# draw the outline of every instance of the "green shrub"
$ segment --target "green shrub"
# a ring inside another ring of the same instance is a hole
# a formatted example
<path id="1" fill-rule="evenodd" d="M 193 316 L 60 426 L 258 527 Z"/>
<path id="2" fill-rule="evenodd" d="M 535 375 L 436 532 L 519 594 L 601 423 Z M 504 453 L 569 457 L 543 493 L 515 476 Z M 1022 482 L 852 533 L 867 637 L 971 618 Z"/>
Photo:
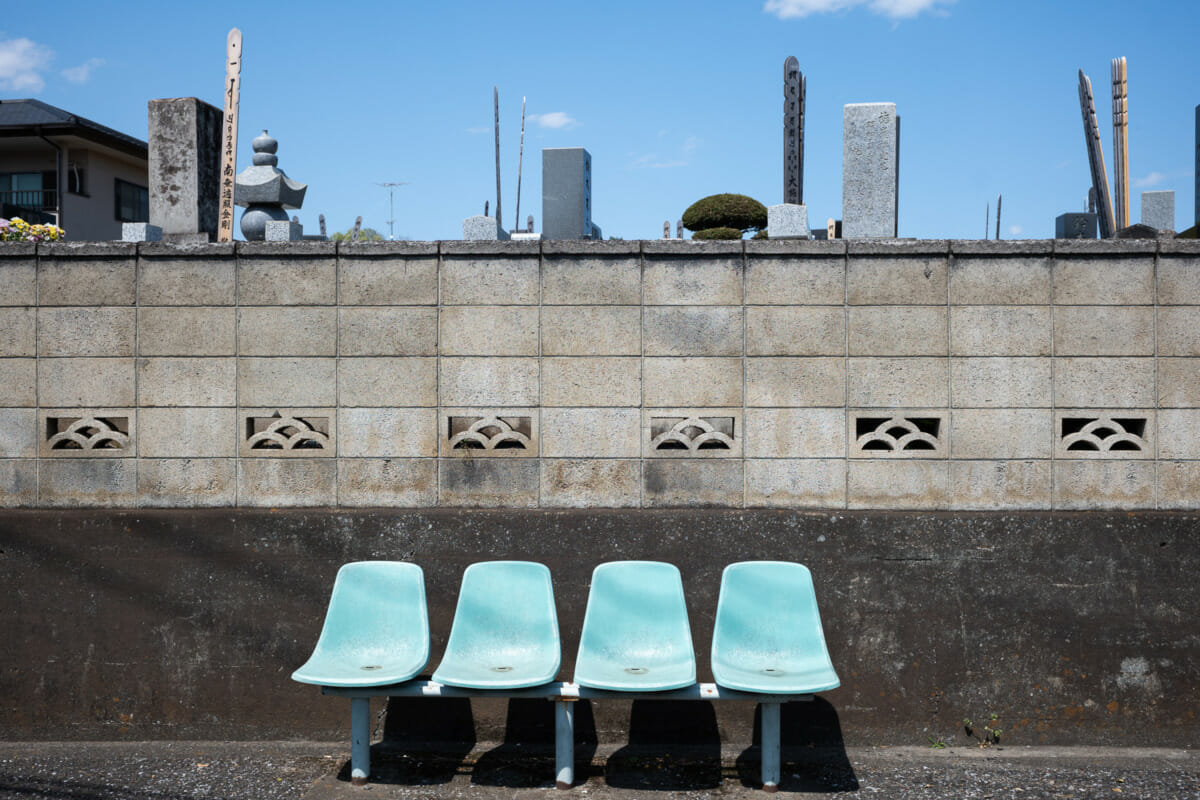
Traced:
<path id="1" fill-rule="evenodd" d="M 765 229 L 761 229 L 751 238 L 756 239 L 769 239 L 768 231 Z"/>
<path id="2" fill-rule="evenodd" d="M 696 240 L 740 240 L 742 237 L 742 231 L 736 228 L 726 227 L 717 227 L 715 228 L 709 228 L 697 231 L 693 234 L 692 238 Z"/>
<path id="3" fill-rule="evenodd" d="M 759 202 L 747 196 L 738 194 L 718 194 L 706 197 L 694 203 L 683 213 L 682 222 L 687 229 L 694 232 L 717 228 L 732 228 L 743 232 L 765 228 L 767 224 L 767 209 Z"/>

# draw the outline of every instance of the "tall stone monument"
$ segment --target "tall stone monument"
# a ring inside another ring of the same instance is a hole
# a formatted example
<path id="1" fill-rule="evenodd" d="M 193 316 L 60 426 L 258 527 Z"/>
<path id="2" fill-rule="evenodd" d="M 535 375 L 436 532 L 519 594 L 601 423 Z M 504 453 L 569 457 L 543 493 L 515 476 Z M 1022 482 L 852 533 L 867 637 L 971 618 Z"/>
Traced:
<path id="1" fill-rule="evenodd" d="M 1095 191 L 1100 238 L 1112 238 L 1116 232 L 1114 213 L 1110 193 L 1101 139 L 1096 116 L 1091 81 L 1080 69 L 1078 91 L 1089 163 L 1093 187 Z"/>
<path id="2" fill-rule="evenodd" d="M 149 224 L 161 229 L 163 241 L 186 242 L 207 242 L 215 240 L 218 228 L 221 141 L 223 114 L 221 110 L 193 97 L 151 100 L 148 105 L 149 137 L 148 146 Z"/>
<path id="3" fill-rule="evenodd" d="M 1141 223 L 1157 230 L 1175 230 L 1175 193 L 1172 189 L 1164 191 L 1146 191 L 1141 193 Z"/>
<path id="4" fill-rule="evenodd" d="M 601 230 L 592 220 L 591 189 L 591 157 L 587 150 L 581 147 L 567 148 L 543 148 L 542 153 L 543 170 L 542 185 L 542 206 L 543 228 L 542 235 L 544 239 L 601 239 Z"/>
<path id="5" fill-rule="evenodd" d="M 1112 80 L 1114 153 L 1113 157 L 1114 165 L 1114 214 L 1115 228 L 1119 230 L 1132 224 L 1130 213 L 1129 178 L 1128 110 L 1127 65 L 1125 56 L 1112 60 L 1111 68 Z"/>
<path id="6" fill-rule="evenodd" d="M 844 105 L 842 238 L 893 238 L 897 237 L 900 120 L 894 103 L 866 103 Z"/>
<path id="7" fill-rule="evenodd" d="M 772 239 L 809 238 L 810 234 L 807 222 L 807 210 L 803 203 L 804 120 L 806 81 L 799 68 L 798 60 L 790 55 L 784 62 L 784 73 L 783 204 L 768 207 L 768 234 Z"/>

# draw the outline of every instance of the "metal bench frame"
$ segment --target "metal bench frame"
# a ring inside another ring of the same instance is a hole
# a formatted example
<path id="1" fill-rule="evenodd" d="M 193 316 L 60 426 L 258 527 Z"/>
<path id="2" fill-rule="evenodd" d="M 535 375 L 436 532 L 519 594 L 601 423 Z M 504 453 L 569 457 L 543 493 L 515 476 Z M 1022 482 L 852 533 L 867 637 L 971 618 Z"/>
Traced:
<path id="1" fill-rule="evenodd" d="M 394 685 L 362 687 L 322 687 L 322 694 L 351 698 L 351 780 L 356 785 L 367 784 L 370 772 L 370 724 L 369 701 L 371 697 L 459 697 L 542 698 L 555 702 L 555 780 L 557 789 L 570 789 L 574 783 L 574 702 L 583 699 L 737 700 L 758 702 L 761 707 L 761 774 L 764 791 L 777 792 L 781 772 L 780 710 L 783 703 L 797 701 L 813 701 L 813 694 L 769 694 L 730 690 L 713 683 L 697 683 L 685 688 L 659 692 L 614 691 L 594 689 L 567 682 L 554 682 L 528 689 L 498 690 L 469 689 L 444 685 L 433 681 L 414 680 Z"/>

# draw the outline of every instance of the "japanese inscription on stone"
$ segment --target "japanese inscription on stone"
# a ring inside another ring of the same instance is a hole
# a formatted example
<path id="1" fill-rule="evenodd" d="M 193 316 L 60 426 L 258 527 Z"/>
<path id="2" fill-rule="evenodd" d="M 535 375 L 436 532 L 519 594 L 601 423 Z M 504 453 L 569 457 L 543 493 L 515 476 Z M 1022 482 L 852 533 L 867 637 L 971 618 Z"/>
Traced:
<path id="1" fill-rule="evenodd" d="M 798 60 L 792 55 L 784 61 L 784 204 L 803 204 L 803 129 L 805 105 L 806 81 L 799 68 Z"/>
<path id="2" fill-rule="evenodd" d="M 236 172 L 236 156 L 238 123 L 238 106 L 240 90 L 240 74 L 242 59 L 242 35 L 239 29 L 235 28 L 229 32 L 227 40 L 227 59 L 224 98 L 224 114 L 221 157 L 220 197 L 217 241 L 230 243 L 233 239 L 234 191 Z"/>

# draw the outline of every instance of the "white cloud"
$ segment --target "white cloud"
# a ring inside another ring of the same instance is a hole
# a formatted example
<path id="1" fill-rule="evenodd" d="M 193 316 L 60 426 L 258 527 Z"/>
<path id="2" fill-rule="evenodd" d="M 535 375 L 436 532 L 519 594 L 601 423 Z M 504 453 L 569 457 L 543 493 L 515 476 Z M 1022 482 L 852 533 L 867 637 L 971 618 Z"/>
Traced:
<path id="1" fill-rule="evenodd" d="M 1134 180 L 1134 186 L 1138 188 L 1146 188 L 1156 186 L 1164 182 L 1168 177 L 1164 174 L 1157 171 L 1153 171 L 1144 177 Z"/>
<path id="2" fill-rule="evenodd" d="M 491 127 L 481 126 L 479 127 L 469 127 L 467 130 L 468 133 L 475 134 L 479 134 L 491 132 L 494 129 Z"/>
<path id="3" fill-rule="evenodd" d="M 696 150 L 700 143 L 700 140 L 694 136 L 689 136 L 683 141 L 682 150 L 685 154 L 690 153 Z"/>
<path id="4" fill-rule="evenodd" d="M 766 0 L 763 11 L 774 14 L 781 19 L 803 18 L 812 14 L 831 13 L 846 11 L 866 4 L 872 12 L 896 19 L 912 18 L 925 11 L 945 13 L 940 7 L 952 5 L 957 0 Z"/>
<path id="5" fill-rule="evenodd" d="M 64 69 L 60 72 L 68 81 L 78 84 L 84 84 L 90 79 L 92 71 L 104 65 L 106 60 L 99 58 L 92 58 L 78 66 Z"/>
<path id="6" fill-rule="evenodd" d="M 631 167 L 637 169 L 664 169 L 688 166 L 688 162 L 683 160 L 662 159 L 658 153 L 650 153 L 639 157 L 632 162 Z"/>
<path id="7" fill-rule="evenodd" d="M 1023 228 L 1019 225 L 1013 225 L 1009 227 L 1009 234 L 1014 236 L 1023 233 Z"/>
<path id="8" fill-rule="evenodd" d="M 528 116 L 529 121 L 534 122 L 543 128 L 559 129 L 573 127 L 579 123 L 565 112 L 557 111 L 543 114 L 532 114 Z"/>
<path id="9" fill-rule="evenodd" d="M 46 68 L 54 56 L 53 51 L 26 38 L 18 38 L 0 41 L 0 89 L 18 92 L 38 93 L 44 88 L 45 82 L 40 73 Z"/>

